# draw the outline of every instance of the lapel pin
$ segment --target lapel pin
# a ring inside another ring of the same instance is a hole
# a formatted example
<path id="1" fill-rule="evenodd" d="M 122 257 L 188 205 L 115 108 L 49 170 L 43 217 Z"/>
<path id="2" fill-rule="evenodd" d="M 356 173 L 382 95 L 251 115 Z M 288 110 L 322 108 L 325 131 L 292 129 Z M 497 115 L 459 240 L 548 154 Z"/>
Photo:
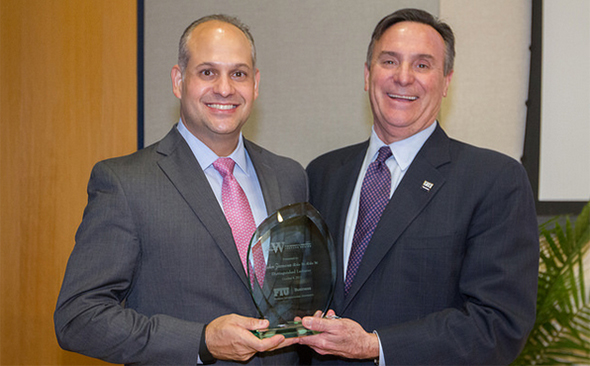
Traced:
<path id="1" fill-rule="evenodd" d="M 426 191 L 428 192 L 429 191 L 433 188 L 434 184 L 430 182 L 425 180 L 423 183 L 421 188 Z"/>

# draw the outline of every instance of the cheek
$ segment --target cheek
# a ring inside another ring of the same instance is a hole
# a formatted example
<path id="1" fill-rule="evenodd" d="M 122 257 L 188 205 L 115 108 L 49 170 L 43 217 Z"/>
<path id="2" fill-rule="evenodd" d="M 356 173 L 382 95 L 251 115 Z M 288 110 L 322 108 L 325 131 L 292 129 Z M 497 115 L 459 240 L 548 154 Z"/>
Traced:
<path id="1" fill-rule="evenodd" d="M 238 88 L 239 94 L 244 100 L 249 101 L 253 101 L 257 98 L 258 94 L 256 88 L 253 86 L 246 86 Z"/>
<path id="2" fill-rule="evenodd" d="M 424 88 L 430 96 L 438 98 L 443 97 L 446 93 L 447 86 L 444 80 L 439 77 L 431 78 L 423 80 L 422 84 Z"/>
<path id="3" fill-rule="evenodd" d="M 193 100 L 199 98 L 206 93 L 209 88 L 209 86 L 195 80 L 195 78 L 191 78 L 191 80 L 185 84 L 186 86 L 186 94 L 190 96 Z"/>

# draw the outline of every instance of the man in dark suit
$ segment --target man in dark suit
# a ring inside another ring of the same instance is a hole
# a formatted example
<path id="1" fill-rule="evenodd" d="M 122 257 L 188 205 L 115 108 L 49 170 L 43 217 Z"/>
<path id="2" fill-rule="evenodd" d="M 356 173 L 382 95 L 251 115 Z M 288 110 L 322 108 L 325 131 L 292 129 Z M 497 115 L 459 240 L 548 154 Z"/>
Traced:
<path id="1" fill-rule="evenodd" d="M 325 154 L 309 164 L 310 200 L 325 219 L 337 243 L 338 284 L 328 317 L 305 317 L 302 322 L 307 327 L 324 333 L 299 339 L 315 350 L 312 361 L 340 364 L 346 361 L 401 365 L 452 364 L 508 364 L 518 355 L 535 320 L 539 246 L 534 201 L 525 171 L 519 163 L 499 153 L 474 147 L 449 138 L 435 120 L 453 75 L 454 37 L 451 28 L 428 13 L 414 9 L 402 9 L 384 18 L 376 27 L 370 44 L 365 67 L 365 88 L 368 92 L 374 119 L 373 131 L 369 141 Z"/>
<path id="2" fill-rule="evenodd" d="M 268 327 L 268 321 L 259 319 L 249 291 L 244 250 L 255 228 L 266 216 L 285 205 L 307 200 L 307 181 L 304 169 L 293 160 L 278 156 L 241 137 L 241 128 L 250 115 L 252 104 L 258 95 L 259 72 L 255 65 L 255 47 L 248 29 L 235 18 L 217 15 L 203 18 L 190 25 L 181 38 L 178 63 L 171 72 L 174 93 L 180 100 L 180 121 L 160 142 L 128 156 L 102 161 L 94 167 L 88 187 L 89 201 L 76 236 L 76 244 L 69 261 L 55 313 L 55 326 L 59 343 L 63 348 L 115 363 L 140 364 L 196 364 L 202 362 L 233 360 L 257 364 L 295 364 L 298 358 L 292 345 L 297 339 L 285 340 L 282 335 L 260 340 L 249 331 Z"/>

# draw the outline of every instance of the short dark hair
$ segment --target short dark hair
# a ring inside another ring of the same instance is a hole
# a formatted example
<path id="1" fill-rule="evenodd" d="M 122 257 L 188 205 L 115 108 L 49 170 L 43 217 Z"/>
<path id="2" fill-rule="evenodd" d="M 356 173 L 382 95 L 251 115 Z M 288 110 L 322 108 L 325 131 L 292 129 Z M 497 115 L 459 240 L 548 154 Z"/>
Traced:
<path id="1" fill-rule="evenodd" d="M 238 28 L 247 38 L 250 44 L 253 67 L 256 65 L 256 50 L 254 40 L 251 34 L 248 26 L 241 22 L 238 18 L 223 14 L 215 14 L 211 15 L 205 16 L 192 22 L 185 30 L 180 38 L 178 54 L 178 63 L 183 74 L 190 58 L 190 52 L 188 48 L 188 41 L 193 30 L 199 25 L 208 21 L 216 20 L 230 24 Z"/>
<path id="2" fill-rule="evenodd" d="M 429 13 L 423 10 L 410 8 L 401 9 L 384 17 L 376 26 L 373 32 L 368 49 L 366 63 L 370 70 L 375 44 L 389 28 L 398 23 L 406 21 L 412 22 L 416 22 L 428 25 L 435 29 L 442 37 L 446 47 L 445 51 L 444 70 L 444 76 L 448 75 L 453 69 L 454 65 L 455 49 L 455 38 L 451 27 Z"/>

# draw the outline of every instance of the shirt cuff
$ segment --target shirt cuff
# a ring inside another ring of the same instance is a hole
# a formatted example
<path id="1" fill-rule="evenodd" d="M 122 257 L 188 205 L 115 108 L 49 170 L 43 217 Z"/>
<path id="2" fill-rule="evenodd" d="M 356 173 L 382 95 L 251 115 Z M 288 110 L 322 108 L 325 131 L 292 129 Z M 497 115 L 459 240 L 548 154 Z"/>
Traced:
<path id="1" fill-rule="evenodd" d="M 209 351 L 206 344 L 206 329 L 207 325 L 204 325 L 202 331 L 200 343 L 199 347 L 198 360 L 197 364 L 211 364 L 215 363 L 216 360 Z"/>
<path id="2" fill-rule="evenodd" d="M 376 330 L 372 332 L 377 335 L 379 343 L 379 358 L 375 359 L 374 361 L 375 365 L 380 366 L 386 366 L 384 354 L 382 345 L 378 334 Z"/>

